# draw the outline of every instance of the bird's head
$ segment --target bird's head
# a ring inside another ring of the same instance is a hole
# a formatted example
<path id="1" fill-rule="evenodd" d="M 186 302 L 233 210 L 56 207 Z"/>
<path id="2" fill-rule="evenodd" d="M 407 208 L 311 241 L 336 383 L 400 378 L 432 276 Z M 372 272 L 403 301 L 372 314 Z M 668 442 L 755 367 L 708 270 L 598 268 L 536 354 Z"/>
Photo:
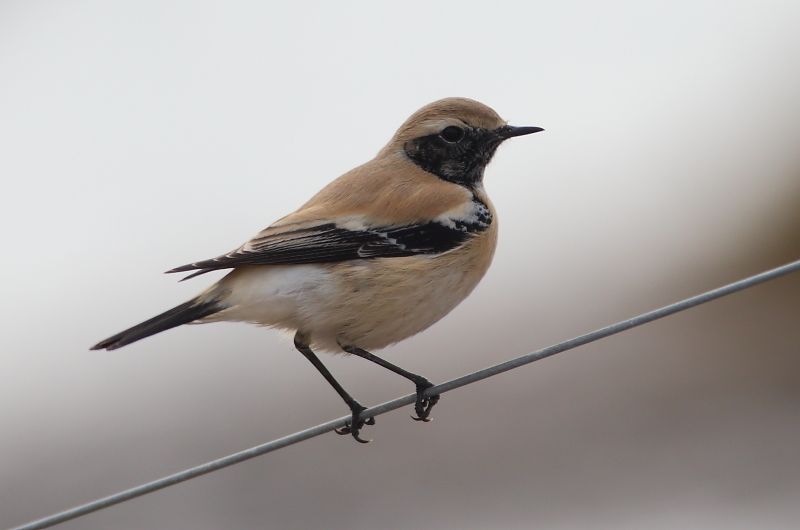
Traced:
<path id="1" fill-rule="evenodd" d="M 381 154 L 401 153 L 421 168 L 445 180 L 471 187 L 481 182 L 484 170 L 500 144 L 508 138 L 543 131 L 541 127 L 517 127 L 508 125 L 493 109 L 477 101 L 465 98 L 446 98 L 424 106 L 407 119 L 384 149 Z"/>

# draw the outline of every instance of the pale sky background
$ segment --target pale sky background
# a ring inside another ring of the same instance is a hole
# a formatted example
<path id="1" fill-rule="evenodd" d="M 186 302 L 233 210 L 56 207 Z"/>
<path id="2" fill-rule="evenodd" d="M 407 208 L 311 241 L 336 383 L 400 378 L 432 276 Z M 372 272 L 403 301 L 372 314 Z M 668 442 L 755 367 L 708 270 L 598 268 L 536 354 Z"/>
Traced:
<path id="1" fill-rule="evenodd" d="M 0 352 L 0 528 L 9 527 L 346 414 L 345 406 L 283 334 L 235 324 L 183 327 L 111 353 L 87 351 L 100 339 L 182 302 L 209 284 L 211 275 L 180 284 L 162 270 L 230 250 L 301 203 L 328 181 L 374 155 L 411 111 L 442 96 L 466 96 L 488 103 L 512 124 L 544 126 L 546 132 L 503 145 L 486 174 L 486 187 L 499 211 L 501 237 L 494 265 L 473 295 L 435 327 L 384 352 L 389 360 L 438 382 L 800 257 L 800 4 L 794 1 L 573 2 L 485 2 L 323 3 L 2 0 L 0 4 L 0 247 L 4 295 Z M 414 423 L 405 409 L 379 418 L 367 447 L 331 434 L 66 524 L 61 529 L 354 529 L 793 528 L 800 519 L 800 278 L 789 277 L 443 396 L 430 424 Z M 323 360 L 361 402 L 372 405 L 411 391 L 405 381 L 359 359 L 326 356 Z"/>

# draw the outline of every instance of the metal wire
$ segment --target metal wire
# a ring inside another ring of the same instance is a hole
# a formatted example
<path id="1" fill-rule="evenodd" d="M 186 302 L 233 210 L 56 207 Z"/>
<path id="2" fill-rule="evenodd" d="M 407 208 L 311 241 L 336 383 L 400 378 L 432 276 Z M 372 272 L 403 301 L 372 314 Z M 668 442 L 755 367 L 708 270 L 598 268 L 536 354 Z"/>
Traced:
<path id="1" fill-rule="evenodd" d="M 571 339 L 449 381 L 435 386 L 426 391 L 426 395 L 441 394 L 556 354 L 627 330 L 796 271 L 800 270 L 800 259 L 787 264 L 740 280 L 721 287 L 599 329 Z M 34 530 L 43 529 L 111 506 L 244 461 L 323 434 L 345 425 L 351 417 L 345 416 L 310 428 L 164 477 L 20 526 L 11 530 Z M 361 414 L 364 418 L 377 416 L 415 402 L 415 394 L 410 394 L 367 409 Z"/>

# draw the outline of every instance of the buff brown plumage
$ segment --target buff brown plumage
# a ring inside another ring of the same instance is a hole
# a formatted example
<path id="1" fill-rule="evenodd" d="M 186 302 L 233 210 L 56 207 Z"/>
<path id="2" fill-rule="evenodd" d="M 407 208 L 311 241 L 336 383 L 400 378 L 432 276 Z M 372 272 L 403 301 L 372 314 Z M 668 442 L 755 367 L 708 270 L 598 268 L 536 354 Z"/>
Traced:
<path id="1" fill-rule="evenodd" d="M 96 344 L 93 349 L 115 349 L 181 324 L 239 320 L 295 332 L 295 347 L 312 362 L 346 402 L 352 413 L 351 424 L 344 431 L 360 441 L 359 429 L 370 420 L 359 417 L 364 407 L 349 395 L 318 359 L 313 350 L 342 351 L 373 361 L 415 382 L 418 398 L 415 407 L 417 419 L 426 420 L 438 397 L 424 397 L 423 392 L 432 385 L 426 378 L 406 371 L 366 351 L 395 343 L 424 330 L 450 312 L 472 291 L 490 266 L 497 240 L 497 214 L 483 187 L 483 172 L 499 145 L 508 138 L 540 131 L 538 127 L 511 127 L 493 109 L 467 98 L 448 98 L 429 104 L 410 116 L 375 158 L 335 179 L 298 209 L 277 221 L 228 254 L 178 267 L 167 272 L 190 272 L 190 278 L 216 269 L 232 269 L 230 273 L 192 300 Z"/>

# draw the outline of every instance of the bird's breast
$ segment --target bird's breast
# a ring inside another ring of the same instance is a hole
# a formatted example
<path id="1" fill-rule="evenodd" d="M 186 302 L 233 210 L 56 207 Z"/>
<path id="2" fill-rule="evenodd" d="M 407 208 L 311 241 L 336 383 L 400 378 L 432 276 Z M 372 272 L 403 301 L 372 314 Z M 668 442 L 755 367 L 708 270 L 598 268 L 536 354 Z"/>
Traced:
<path id="1" fill-rule="evenodd" d="M 336 295 L 325 308 L 309 308 L 309 330 L 316 347 L 336 351 L 338 342 L 346 342 L 366 349 L 380 348 L 407 338 L 427 328 L 445 316 L 470 294 L 485 274 L 491 264 L 497 241 L 497 224 L 495 220 L 483 231 L 472 235 L 462 246 L 442 254 L 396 258 L 384 258 L 331 265 L 329 270 L 337 287 Z"/>

